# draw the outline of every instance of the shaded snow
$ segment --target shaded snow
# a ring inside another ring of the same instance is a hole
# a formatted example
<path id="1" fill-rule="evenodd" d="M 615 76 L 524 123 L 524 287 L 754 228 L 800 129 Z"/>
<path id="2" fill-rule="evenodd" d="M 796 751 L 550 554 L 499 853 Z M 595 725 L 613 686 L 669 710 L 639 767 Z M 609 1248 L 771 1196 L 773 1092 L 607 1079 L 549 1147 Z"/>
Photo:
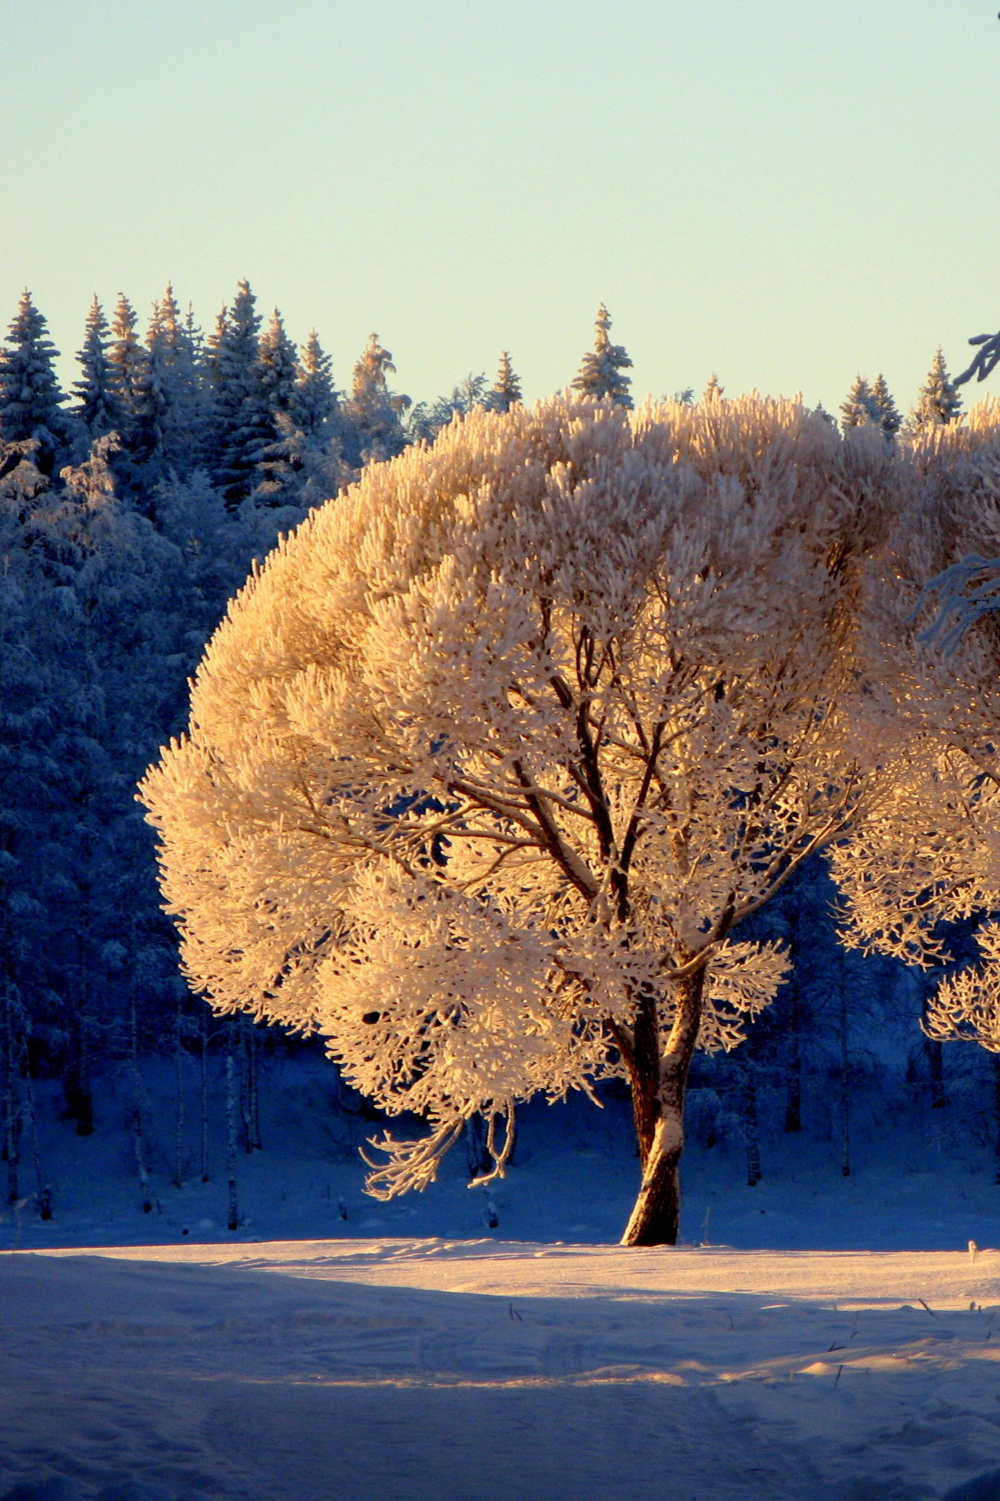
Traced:
<path id="1" fill-rule="evenodd" d="M 88 1498 L 124 1478 L 184 1499 L 239 1496 L 247 1501 L 529 1501 L 618 1501 L 670 1495 L 676 1501 L 930 1498 L 994 1465 L 1000 1448 L 1000 1253 L 774 1253 L 713 1248 L 643 1251 L 609 1247 L 428 1240 L 357 1240 L 9 1253 L 0 1258 L 0 1485 L 61 1475 Z"/>
<path id="2" fill-rule="evenodd" d="M 154 1212 L 142 1214 L 129 1151 L 127 1092 L 102 1082 L 96 1136 L 80 1140 L 47 1103 L 41 1147 L 55 1187 L 56 1218 L 42 1224 L 28 1202 L 0 1214 L 0 1501 L 542 1501 L 929 1501 L 1000 1464 L 1000 1252 L 982 1249 L 972 1261 L 965 1245 L 1000 1246 L 1000 1194 L 988 1143 L 974 1141 L 959 1109 L 931 1113 L 913 1129 L 886 1116 L 857 1136 L 855 1176 L 842 1179 L 835 1139 L 765 1137 L 763 1182 L 748 1190 L 740 1144 L 686 1152 L 683 1248 L 642 1252 L 615 1247 L 637 1180 L 626 1102 L 598 1111 L 582 1103 L 523 1111 L 514 1168 L 490 1194 L 467 1191 L 461 1149 L 426 1194 L 382 1205 L 365 1198 L 356 1144 L 377 1127 L 336 1111 L 327 1066 L 274 1065 L 266 1081 L 265 1151 L 239 1158 L 242 1228 L 227 1233 L 217 1097 L 213 1099 L 212 1182 L 196 1179 L 196 1116 L 188 1101 L 185 1186 L 170 1185 L 170 1077 L 147 1077 Z M 490 1204 L 499 1223 L 484 1238 Z"/>

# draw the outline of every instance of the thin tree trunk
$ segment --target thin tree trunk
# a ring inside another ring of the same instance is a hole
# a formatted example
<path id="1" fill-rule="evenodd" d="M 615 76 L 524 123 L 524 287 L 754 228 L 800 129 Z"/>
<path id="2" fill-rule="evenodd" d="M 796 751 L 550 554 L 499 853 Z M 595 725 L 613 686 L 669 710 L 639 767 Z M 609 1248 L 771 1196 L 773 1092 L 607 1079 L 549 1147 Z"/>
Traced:
<path id="1" fill-rule="evenodd" d="M 994 1182 L 1000 1186 L 1000 1054 L 992 1053 L 993 1079 L 993 1106 L 995 1135 L 994 1140 L 995 1160 L 996 1166 Z"/>
<path id="2" fill-rule="evenodd" d="M 43 1172 L 40 1146 L 38 1137 L 37 1120 L 27 1047 L 25 1042 L 24 1074 L 25 1090 L 25 1107 L 26 1125 L 30 1133 L 32 1156 L 36 1182 L 36 1195 L 39 1217 L 44 1221 L 51 1221 L 53 1212 L 53 1198 L 51 1186 Z"/>
<path id="3" fill-rule="evenodd" d="M 941 1109 L 947 1105 L 947 1095 L 945 1086 L 943 1045 L 940 1039 L 925 1038 L 925 1047 L 928 1060 L 931 1091 L 931 1109 Z"/>
<path id="4" fill-rule="evenodd" d="M 801 1007 L 798 986 L 793 975 L 791 981 L 792 992 L 789 1025 L 790 1058 L 783 1131 L 787 1133 L 796 1133 L 802 1130 L 802 1057 L 801 1034 Z"/>
<path id="5" fill-rule="evenodd" d="M 255 1151 L 262 1149 L 259 1100 L 260 1090 L 259 1042 L 256 1025 L 252 1019 L 248 1019 L 247 1037 L 248 1041 L 248 1133 L 249 1149 Z"/>
<path id="6" fill-rule="evenodd" d="M 789 1033 L 790 1052 L 788 1080 L 784 1120 L 784 1132 L 796 1133 L 802 1130 L 802 1010 L 800 989 L 795 968 L 800 946 L 801 902 L 795 901 L 792 909 L 789 937 L 789 955 L 792 966 L 789 978 L 790 998 Z"/>
<path id="7" fill-rule="evenodd" d="M 678 1166 L 684 1142 L 683 1114 L 688 1075 L 701 1016 L 704 969 L 700 969 L 677 985 L 676 1015 L 667 1043 L 661 1055 L 656 998 L 648 994 L 640 998 L 635 1021 L 631 1054 L 627 1061 L 631 1078 L 633 1110 L 642 1167 L 641 1186 L 621 1243 L 639 1246 L 676 1244 L 679 1228 L 680 1200 Z"/>
<path id="8" fill-rule="evenodd" d="M 839 1025 L 840 1034 L 841 1110 L 841 1172 L 844 1177 L 851 1176 L 851 1122 L 850 1067 L 848 1040 L 848 1006 L 844 956 L 842 953 L 840 967 Z"/>
<path id="9" fill-rule="evenodd" d="M 760 1155 L 759 1122 L 756 1082 L 756 1076 L 752 1060 L 747 1059 L 745 1071 L 743 1111 L 746 1147 L 747 1185 L 751 1187 L 756 1186 L 762 1178 Z"/>
<path id="10" fill-rule="evenodd" d="M 133 1092 L 132 1109 L 132 1131 L 133 1151 L 140 1188 L 143 1213 L 150 1213 L 153 1207 L 149 1189 L 149 1177 L 145 1159 L 145 1153 L 142 1110 L 142 1088 L 138 1060 L 138 1035 L 136 999 L 133 988 L 131 996 L 131 1067 Z"/>
<path id="11" fill-rule="evenodd" d="M 183 1179 L 183 1139 L 184 1117 L 183 1073 L 182 1022 L 182 992 L 178 989 L 175 1017 L 174 1062 L 175 1101 L 174 1162 L 173 1185 L 178 1188 L 182 1187 Z"/>
<path id="12" fill-rule="evenodd" d="M 10 985 L 5 983 L 3 997 L 2 1026 L 0 1030 L 0 1062 L 3 1072 L 3 1148 L 2 1155 L 7 1167 L 7 1187 L 6 1196 L 8 1204 L 15 1204 L 19 1198 L 18 1166 L 19 1162 L 19 1116 L 13 1021 L 13 1005 Z"/>
<path id="13" fill-rule="evenodd" d="M 209 1182 L 208 1142 L 209 1138 L 208 1125 L 208 1008 L 207 1003 L 203 1003 L 201 1015 L 200 1056 L 200 1175 L 202 1183 Z"/>
<path id="14" fill-rule="evenodd" d="M 239 1095 L 236 1050 L 239 1040 L 239 1022 L 235 1018 L 230 1021 L 226 1061 L 227 1172 L 228 1190 L 228 1229 L 233 1232 L 239 1228 L 239 1215 L 237 1181 Z"/>

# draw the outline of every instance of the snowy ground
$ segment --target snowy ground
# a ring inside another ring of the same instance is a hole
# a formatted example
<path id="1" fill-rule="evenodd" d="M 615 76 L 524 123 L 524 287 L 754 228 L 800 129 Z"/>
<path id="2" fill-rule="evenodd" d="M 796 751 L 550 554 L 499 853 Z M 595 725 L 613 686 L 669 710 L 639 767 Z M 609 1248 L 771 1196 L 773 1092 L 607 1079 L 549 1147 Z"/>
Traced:
<path id="1" fill-rule="evenodd" d="M 7 1254 L 0 1259 L 0 1476 L 5 1487 L 49 1475 L 66 1477 L 83 1497 L 130 1476 L 152 1497 L 231 1497 L 251 1501 L 625 1501 L 648 1497 L 687 1501 L 932 1498 L 1000 1460 L 1000 1253 L 898 1253 L 740 1252 L 719 1248 L 631 1252 L 609 1247 L 390 1239 Z"/>
<path id="2" fill-rule="evenodd" d="M 97 1136 L 80 1141 L 65 1124 L 48 1126 L 41 1144 L 56 1187 L 56 1219 L 42 1225 L 28 1200 L 0 1220 L 0 1501 L 492 1501 L 865 1501 L 937 1501 L 950 1487 L 1000 1465 L 1000 1251 L 1000 1198 L 987 1149 L 971 1144 L 966 1120 L 942 1111 L 918 1140 L 888 1118 L 859 1129 L 854 1176 L 842 1179 L 833 1141 L 765 1138 L 764 1182 L 747 1190 L 738 1149 L 692 1150 L 686 1164 L 685 1247 L 631 1252 L 614 1247 L 637 1177 L 624 1113 L 581 1106 L 525 1113 L 512 1174 L 493 1197 L 464 1189 L 464 1162 L 457 1156 L 427 1195 L 384 1206 L 364 1198 L 352 1139 L 372 1128 L 325 1113 L 327 1074 L 299 1069 L 270 1084 L 264 1151 L 240 1162 L 243 1227 L 227 1233 L 219 1146 L 213 1146 L 212 1182 L 168 1183 L 169 1098 L 149 1101 L 162 1143 L 151 1151 L 155 1210 L 143 1216 L 130 1168 L 123 1102 L 104 1097 Z"/>

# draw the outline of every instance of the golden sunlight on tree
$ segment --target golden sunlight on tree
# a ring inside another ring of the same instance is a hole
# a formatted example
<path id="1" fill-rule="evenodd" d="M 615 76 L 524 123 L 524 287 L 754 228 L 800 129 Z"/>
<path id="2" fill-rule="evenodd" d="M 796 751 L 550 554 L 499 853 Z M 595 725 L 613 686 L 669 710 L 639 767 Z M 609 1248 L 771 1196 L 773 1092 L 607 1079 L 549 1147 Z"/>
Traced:
<path id="1" fill-rule="evenodd" d="M 616 1074 L 630 1084 L 643 1175 L 624 1241 L 648 1245 L 676 1240 L 685 1088 L 693 1049 L 733 1049 L 787 971 L 783 952 L 740 936 L 740 928 L 814 851 L 832 849 L 857 941 L 909 952 L 940 916 L 999 896 L 994 847 L 979 818 L 994 819 L 993 790 L 947 774 L 953 703 L 912 645 L 906 616 L 931 565 L 911 538 L 912 584 L 895 561 L 903 508 L 922 505 L 932 459 L 913 463 L 871 427 L 839 434 L 820 416 L 790 402 L 753 398 L 643 409 L 564 396 L 503 414 L 477 409 L 427 447 L 370 468 L 352 490 L 313 513 L 246 585 L 210 644 L 193 688 L 190 729 L 149 773 L 141 792 L 160 835 L 164 894 L 181 927 L 187 976 L 216 1006 L 321 1032 L 348 1079 L 388 1113 L 417 1112 L 430 1128 L 418 1141 L 385 1136 L 368 1185 L 379 1196 L 425 1186 L 473 1113 L 489 1117 L 495 1171 L 502 1171 L 514 1104 L 539 1092 L 553 1099 Z"/>

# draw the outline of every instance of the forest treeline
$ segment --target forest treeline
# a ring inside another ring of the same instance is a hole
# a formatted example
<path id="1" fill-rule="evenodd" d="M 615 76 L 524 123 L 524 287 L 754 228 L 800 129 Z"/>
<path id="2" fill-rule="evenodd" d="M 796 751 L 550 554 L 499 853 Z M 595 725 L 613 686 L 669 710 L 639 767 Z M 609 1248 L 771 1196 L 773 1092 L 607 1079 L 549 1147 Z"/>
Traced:
<path id="1" fill-rule="evenodd" d="M 354 366 L 349 389 L 336 390 L 329 358 L 315 333 L 297 350 L 276 312 L 265 325 L 246 281 L 205 338 L 168 288 L 142 336 L 128 298 L 120 297 L 109 322 L 94 299 L 71 392 L 61 390 L 45 319 L 25 292 L 0 355 L 0 1086 L 9 1196 L 19 1193 L 15 1169 L 32 1115 L 32 1080 L 43 1074 L 61 1077 L 65 1111 L 81 1135 L 93 1130 L 95 1081 L 106 1064 L 154 1051 L 196 1053 L 210 1043 L 206 1006 L 191 997 L 178 969 L 175 935 L 159 904 L 152 837 L 133 794 L 146 765 L 186 720 L 187 683 L 229 599 L 276 540 L 371 463 L 390 458 L 476 405 L 504 411 L 520 400 L 520 385 L 505 351 L 495 381 L 473 375 L 436 402 L 416 405 L 390 387 L 393 361 L 374 333 Z M 757 1125 L 766 1091 L 769 1111 L 791 1133 L 814 1121 L 840 1133 L 844 1171 L 850 1171 L 850 1082 L 887 1066 L 873 1039 L 887 1035 L 887 1019 L 919 1016 L 921 983 L 895 964 L 844 957 L 837 946 L 828 879 L 818 862 L 803 872 L 768 916 L 768 933 L 790 943 L 795 964 L 792 981 L 733 1059 L 700 1061 L 693 1120 L 707 1140 L 734 1120 L 746 1147 L 748 1177 L 760 1173 Z M 594 343 L 572 385 L 629 406 L 628 354 L 610 340 L 610 318 L 600 309 Z M 910 1027 L 903 1063 L 929 1107 L 947 1099 L 941 1048 Z M 845 425 L 876 422 L 892 441 L 894 406 L 881 378 L 872 387 L 860 378 L 842 414 Z M 912 420 L 946 422 L 958 415 L 957 397 L 940 356 Z M 248 1071 L 256 1056 L 244 1025 L 226 1033 Z M 823 1106 L 810 1117 L 810 1079 Z"/>

